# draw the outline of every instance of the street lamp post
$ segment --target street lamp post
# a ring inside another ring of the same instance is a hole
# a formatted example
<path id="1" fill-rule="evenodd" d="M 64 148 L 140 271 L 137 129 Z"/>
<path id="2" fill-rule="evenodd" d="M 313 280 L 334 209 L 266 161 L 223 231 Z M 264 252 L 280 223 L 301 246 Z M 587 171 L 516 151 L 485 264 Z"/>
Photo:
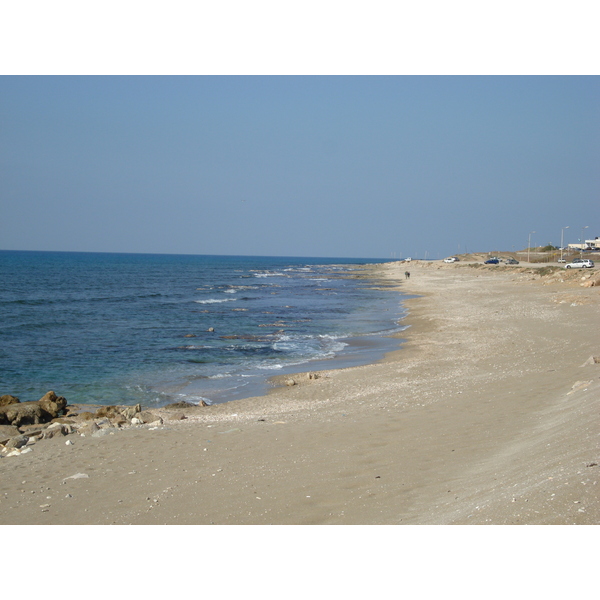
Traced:
<path id="1" fill-rule="evenodd" d="M 570 227 L 568 226 L 561 228 L 561 249 L 560 247 L 561 252 L 561 256 L 560 257 L 562 262 L 563 256 L 563 250 L 564 244 L 563 239 L 564 239 L 563 235 L 564 233 L 564 229 L 568 229 Z"/>
<path id="2" fill-rule="evenodd" d="M 527 261 L 529 264 L 530 260 L 530 256 L 531 240 L 531 235 L 537 233 L 534 231 L 529 233 L 528 246 L 528 250 Z"/>
<path id="3" fill-rule="evenodd" d="M 580 255 L 581 259 L 583 257 L 584 239 L 584 230 L 588 228 L 590 226 L 584 226 L 582 229 L 581 238 L 580 242 L 581 244 Z"/>

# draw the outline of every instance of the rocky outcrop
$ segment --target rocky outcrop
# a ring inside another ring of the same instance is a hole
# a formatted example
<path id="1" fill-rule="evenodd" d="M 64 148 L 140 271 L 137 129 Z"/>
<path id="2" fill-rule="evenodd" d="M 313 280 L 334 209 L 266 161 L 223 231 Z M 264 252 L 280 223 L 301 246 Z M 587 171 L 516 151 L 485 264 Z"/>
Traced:
<path id="1" fill-rule="evenodd" d="M 49 414 L 50 414 L 52 419 L 59 417 L 63 412 L 67 406 L 67 402 L 65 398 L 61 396 L 57 396 L 54 391 L 49 391 L 38 401 L 43 410 Z"/>
<path id="2" fill-rule="evenodd" d="M 47 440 L 75 434 L 94 436 L 109 435 L 124 427 L 145 425 L 149 430 L 163 425 L 163 420 L 160 415 L 148 410 L 142 410 L 141 404 L 130 406 L 116 406 L 86 407 L 91 410 L 83 411 L 84 405 L 68 405 L 65 398 L 50 391 L 39 400 L 34 402 L 22 402 L 16 397 L 9 395 L 2 396 L 0 406 L 0 458 L 20 455 L 32 451 L 31 446 L 42 440 Z M 198 409 L 198 405 L 182 402 L 170 406 L 179 409 L 178 413 L 168 415 L 170 420 L 186 419 L 181 409 Z M 66 445 L 73 445 L 68 439 Z"/>
<path id="3" fill-rule="evenodd" d="M 0 423 L 16 426 L 18 427 L 25 424 L 37 424 L 47 422 L 51 420 L 52 416 L 43 409 L 38 402 L 26 402 L 0 407 Z"/>
<path id="4" fill-rule="evenodd" d="M 11 395 L 3 395 L 1 396 L 0 397 L 0 407 L 18 403 L 20 403 L 20 399 Z"/>
<path id="5" fill-rule="evenodd" d="M 600 276 L 596 276 L 594 279 L 590 278 L 586 281 L 580 284 L 582 287 L 595 287 L 600 286 Z"/>
<path id="6" fill-rule="evenodd" d="M 136 416 L 136 415 L 142 411 L 142 408 L 140 404 L 136 404 L 135 406 L 126 407 L 121 409 L 121 415 L 127 419 L 130 420 Z"/>
<path id="7" fill-rule="evenodd" d="M 0 424 L 12 425 L 17 427 L 27 424 L 35 424 L 46 423 L 59 416 L 68 404 L 64 397 L 59 397 L 52 391 L 50 391 L 38 401 L 32 402 L 21 402 L 19 401 L 10 403 L 0 407 Z M 11 399 L 16 397 L 8 396 Z"/>

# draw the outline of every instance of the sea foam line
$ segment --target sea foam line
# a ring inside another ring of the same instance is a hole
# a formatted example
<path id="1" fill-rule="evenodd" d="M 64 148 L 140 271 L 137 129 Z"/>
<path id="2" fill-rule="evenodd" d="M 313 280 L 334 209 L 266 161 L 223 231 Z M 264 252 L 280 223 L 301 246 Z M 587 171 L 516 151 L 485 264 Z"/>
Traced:
<path id="1" fill-rule="evenodd" d="M 221 303 L 225 302 L 234 301 L 237 299 L 233 298 L 227 298 L 225 299 L 214 299 L 198 300 L 194 300 L 195 303 L 204 304 Z"/>

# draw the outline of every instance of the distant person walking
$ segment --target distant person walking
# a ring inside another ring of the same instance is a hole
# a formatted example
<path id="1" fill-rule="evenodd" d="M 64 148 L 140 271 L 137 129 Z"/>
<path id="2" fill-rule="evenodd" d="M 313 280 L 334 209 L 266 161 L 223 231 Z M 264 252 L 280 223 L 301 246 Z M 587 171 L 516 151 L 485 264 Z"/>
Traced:
<path id="1" fill-rule="evenodd" d="M 410 278 L 410 272 L 406 271 L 405 272 L 405 278 L 408 279 Z"/>

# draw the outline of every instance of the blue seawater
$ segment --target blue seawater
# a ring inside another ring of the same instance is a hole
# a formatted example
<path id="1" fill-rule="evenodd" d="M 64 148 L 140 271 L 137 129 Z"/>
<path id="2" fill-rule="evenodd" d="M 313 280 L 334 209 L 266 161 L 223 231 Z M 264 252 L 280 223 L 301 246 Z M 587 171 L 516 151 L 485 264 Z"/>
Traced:
<path id="1" fill-rule="evenodd" d="M 35 400 L 51 389 L 66 397 L 69 403 L 163 405 L 177 400 L 217 403 L 265 393 L 269 376 L 304 370 L 339 367 L 371 362 L 400 344 L 387 336 L 402 329 L 402 294 L 359 277 L 361 265 L 386 261 L 346 259 L 0 251 L 0 394 L 10 393 L 24 400 Z"/>

